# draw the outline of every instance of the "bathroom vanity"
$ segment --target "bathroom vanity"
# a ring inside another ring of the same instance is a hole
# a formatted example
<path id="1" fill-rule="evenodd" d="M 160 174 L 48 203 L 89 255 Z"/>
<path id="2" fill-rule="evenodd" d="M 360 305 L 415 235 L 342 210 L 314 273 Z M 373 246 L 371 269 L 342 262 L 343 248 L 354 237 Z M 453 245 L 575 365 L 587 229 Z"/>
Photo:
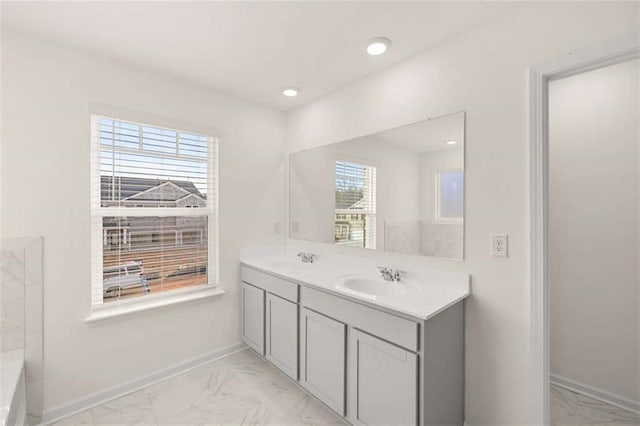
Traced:
<path id="1" fill-rule="evenodd" d="M 464 312 L 463 301 L 470 293 L 468 275 L 438 271 L 421 267 L 392 265 L 404 271 L 398 281 L 384 281 L 377 270 L 378 261 L 358 256 L 322 255 L 313 263 L 303 263 L 297 257 L 294 248 L 263 248 L 246 250 L 241 255 L 242 338 L 252 349 L 296 381 L 310 393 L 351 424 L 462 425 L 464 409 Z"/>

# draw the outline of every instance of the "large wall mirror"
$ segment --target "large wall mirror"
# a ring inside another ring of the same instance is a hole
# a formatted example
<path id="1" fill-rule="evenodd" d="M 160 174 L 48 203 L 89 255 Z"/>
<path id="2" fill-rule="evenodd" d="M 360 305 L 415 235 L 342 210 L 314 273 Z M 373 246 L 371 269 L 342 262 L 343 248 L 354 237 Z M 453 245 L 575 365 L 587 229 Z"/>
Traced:
<path id="1" fill-rule="evenodd" d="M 362 248 L 462 260 L 464 251 L 464 146 L 465 112 L 458 112 L 354 139 L 290 154 L 290 238 Z"/>

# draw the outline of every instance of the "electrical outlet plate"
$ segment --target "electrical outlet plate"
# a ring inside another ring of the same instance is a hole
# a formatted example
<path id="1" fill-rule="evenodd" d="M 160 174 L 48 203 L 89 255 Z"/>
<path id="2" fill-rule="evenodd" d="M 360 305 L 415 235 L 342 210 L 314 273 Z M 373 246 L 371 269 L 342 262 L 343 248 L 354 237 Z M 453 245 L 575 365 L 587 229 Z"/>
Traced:
<path id="1" fill-rule="evenodd" d="M 491 255 L 494 257 L 508 257 L 508 236 L 505 234 L 491 234 Z"/>

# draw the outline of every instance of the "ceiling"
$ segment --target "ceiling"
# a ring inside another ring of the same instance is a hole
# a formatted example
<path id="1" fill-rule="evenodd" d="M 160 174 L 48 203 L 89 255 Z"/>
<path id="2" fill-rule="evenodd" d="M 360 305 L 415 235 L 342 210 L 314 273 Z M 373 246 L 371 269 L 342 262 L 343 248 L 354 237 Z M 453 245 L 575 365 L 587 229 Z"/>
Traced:
<path id="1" fill-rule="evenodd" d="M 6 2 L 2 2 L 2 25 L 64 44 L 106 55 L 118 61 L 176 77 L 203 86 L 281 110 L 287 110 L 322 96 L 413 56 L 427 49 L 516 10 L 522 4 L 497 2 L 224 2 Z M 376 36 L 386 36 L 393 40 L 392 48 L 383 56 L 368 56 L 365 51 L 367 40 Z M 280 91 L 287 85 L 299 86 L 303 92 L 296 98 L 285 98 Z"/>
<path id="2" fill-rule="evenodd" d="M 465 112 L 458 112 L 439 117 L 432 118 L 419 122 L 399 127 L 378 133 L 372 136 L 388 143 L 409 151 L 416 153 L 432 152 L 436 151 L 461 149 L 464 145 L 465 116 Z M 458 143 L 449 145 L 445 142 L 454 140 Z"/>

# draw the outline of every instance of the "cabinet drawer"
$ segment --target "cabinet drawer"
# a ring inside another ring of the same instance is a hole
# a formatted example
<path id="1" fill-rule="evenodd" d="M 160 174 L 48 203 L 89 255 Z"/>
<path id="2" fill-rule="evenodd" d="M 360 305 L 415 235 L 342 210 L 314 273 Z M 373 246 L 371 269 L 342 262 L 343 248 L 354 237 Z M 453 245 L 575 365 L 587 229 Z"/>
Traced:
<path id="1" fill-rule="evenodd" d="M 301 304 L 306 307 L 348 324 L 355 328 L 359 329 L 415 352 L 419 351 L 419 324 L 403 318 L 393 315 L 323 292 L 306 287 L 301 287 Z"/>
<path id="2" fill-rule="evenodd" d="M 266 273 L 243 266 L 241 268 L 241 280 L 244 282 L 263 289 L 270 293 L 277 295 L 292 302 L 297 303 L 298 301 L 298 284 L 282 279 Z"/>

